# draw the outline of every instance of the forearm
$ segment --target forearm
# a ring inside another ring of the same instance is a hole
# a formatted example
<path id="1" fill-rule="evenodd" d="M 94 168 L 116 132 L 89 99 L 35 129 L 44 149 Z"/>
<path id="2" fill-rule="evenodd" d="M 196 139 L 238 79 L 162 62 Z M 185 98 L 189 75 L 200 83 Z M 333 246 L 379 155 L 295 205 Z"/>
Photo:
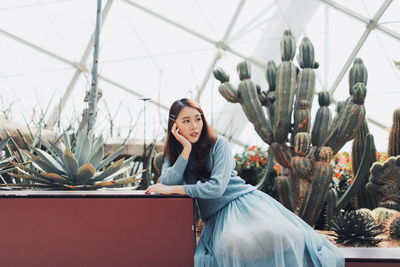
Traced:
<path id="1" fill-rule="evenodd" d="M 180 155 L 182 155 L 180 156 L 186 160 L 188 160 L 191 150 L 191 146 L 188 146 L 184 147 Z"/>
<path id="2" fill-rule="evenodd" d="M 185 191 L 183 186 L 179 185 L 174 185 L 176 186 L 169 186 L 171 191 L 171 194 L 186 195 L 187 195 L 186 191 Z"/>

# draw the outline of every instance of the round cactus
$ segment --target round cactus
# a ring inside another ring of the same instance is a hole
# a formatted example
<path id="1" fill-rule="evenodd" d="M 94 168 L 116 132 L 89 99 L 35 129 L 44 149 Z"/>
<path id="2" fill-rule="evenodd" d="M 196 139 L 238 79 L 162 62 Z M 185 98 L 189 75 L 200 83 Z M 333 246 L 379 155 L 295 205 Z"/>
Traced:
<path id="1" fill-rule="evenodd" d="M 333 156 L 333 152 L 331 148 L 329 147 L 321 147 L 319 153 L 318 157 L 320 161 L 325 162 L 330 162 Z"/>
<path id="2" fill-rule="evenodd" d="M 372 215 L 376 222 L 382 226 L 382 227 L 387 224 L 387 223 L 392 217 L 398 213 L 396 210 L 387 209 L 387 208 L 378 207 L 373 210 L 372 211 Z"/>
<path id="3" fill-rule="evenodd" d="M 394 208 L 400 210 L 400 156 L 396 157 L 390 157 L 382 164 L 377 162 L 373 164 L 370 170 L 370 174 L 369 181 L 366 187 L 368 191 L 377 195 L 381 196 L 381 201 L 378 206 Z"/>
<path id="4" fill-rule="evenodd" d="M 400 239 L 400 214 L 395 216 L 390 220 L 389 227 L 389 233 L 392 238 L 396 239 Z"/>
<path id="5" fill-rule="evenodd" d="M 355 210 L 359 213 L 363 214 L 365 216 L 369 219 L 374 220 L 373 216 L 372 215 L 372 211 L 370 209 L 364 208 L 359 209 Z"/>

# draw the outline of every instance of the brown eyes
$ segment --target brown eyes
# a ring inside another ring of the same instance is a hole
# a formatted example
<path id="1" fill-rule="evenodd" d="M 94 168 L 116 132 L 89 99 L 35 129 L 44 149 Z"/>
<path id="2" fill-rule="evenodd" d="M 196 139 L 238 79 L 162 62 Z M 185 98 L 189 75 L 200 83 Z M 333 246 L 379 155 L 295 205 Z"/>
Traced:
<path id="1" fill-rule="evenodd" d="M 189 120 L 185 120 L 183 121 L 181 122 L 183 123 L 189 123 Z M 196 118 L 196 121 L 202 121 L 202 118 Z"/>

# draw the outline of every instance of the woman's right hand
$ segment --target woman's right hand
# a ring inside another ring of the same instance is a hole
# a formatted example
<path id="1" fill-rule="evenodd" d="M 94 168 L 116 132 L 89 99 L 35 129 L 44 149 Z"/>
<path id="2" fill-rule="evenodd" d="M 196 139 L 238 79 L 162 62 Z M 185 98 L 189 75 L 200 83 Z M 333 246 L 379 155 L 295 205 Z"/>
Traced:
<path id="1" fill-rule="evenodd" d="M 184 149 L 188 149 L 191 150 L 192 144 L 183 136 L 179 133 L 179 128 L 177 127 L 177 123 L 175 122 L 172 127 L 171 133 L 172 131 L 172 133 L 175 137 L 182 145 Z"/>

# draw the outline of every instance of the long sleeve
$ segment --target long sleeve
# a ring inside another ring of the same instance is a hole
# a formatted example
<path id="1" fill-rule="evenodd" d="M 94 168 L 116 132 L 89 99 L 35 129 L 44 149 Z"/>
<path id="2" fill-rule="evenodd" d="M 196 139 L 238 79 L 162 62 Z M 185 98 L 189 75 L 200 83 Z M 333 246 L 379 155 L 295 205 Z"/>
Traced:
<path id="1" fill-rule="evenodd" d="M 212 154 L 214 164 L 211 172 L 210 179 L 205 182 L 199 181 L 195 184 L 185 184 L 184 189 L 189 196 L 195 198 L 209 199 L 213 198 L 217 198 L 222 196 L 226 189 L 230 178 L 230 175 L 235 166 L 234 167 L 234 162 L 229 145 L 228 141 L 224 138 L 220 137 L 217 141 L 215 145 L 214 150 Z"/>
<path id="2" fill-rule="evenodd" d="M 188 161 L 183 158 L 183 157 L 179 156 L 173 165 L 171 166 L 167 157 L 165 157 L 162 167 L 162 170 L 160 178 L 160 182 L 161 184 L 170 185 L 182 185 L 183 183 L 183 175 Z"/>

